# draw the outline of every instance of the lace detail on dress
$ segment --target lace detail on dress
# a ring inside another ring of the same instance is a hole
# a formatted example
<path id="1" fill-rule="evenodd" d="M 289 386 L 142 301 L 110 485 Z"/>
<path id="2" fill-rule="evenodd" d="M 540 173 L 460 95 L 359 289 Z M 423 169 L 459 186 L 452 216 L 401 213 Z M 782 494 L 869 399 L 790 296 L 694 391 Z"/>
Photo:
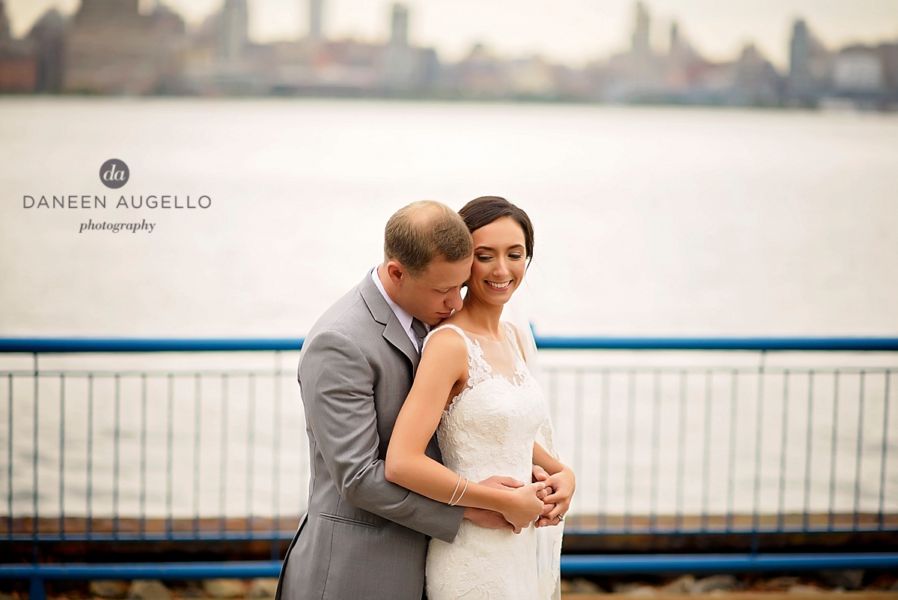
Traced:
<path id="1" fill-rule="evenodd" d="M 458 334 L 464 341 L 467 349 L 468 379 L 465 386 L 457 395 L 450 399 L 448 405 L 444 410 L 444 414 L 450 413 L 458 400 L 466 394 L 473 387 L 485 381 L 495 377 L 504 378 L 514 385 L 519 386 L 524 384 L 527 368 L 519 351 L 513 352 L 514 370 L 510 377 L 495 372 L 485 357 L 484 351 L 479 340 L 470 336 L 461 328 L 453 324 L 445 324 L 433 329 L 422 344 L 426 345 L 432 335 L 441 329 L 450 329 Z M 507 341 L 518 347 L 514 337 L 513 327 L 509 324 L 502 322 L 506 335 Z"/>
<path id="2" fill-rule="evenodd" d="M 468 333 L 454 325 L 444 325 L 435 329 L 451 328 L 465 340 L 468 353 L 468 383 L 442 414 L 437 434 L 444 465 L 471 481 L 480 481 L 492 475 L 506 475 L 522 481 L 530 481 L 533 445 L 540 427 L 548 418 L 548 410 L 540 387 L 530 375 L 512 329 L 503 324 L 506 334 L 501 341 L 483 339 L 489 351 Z M 430 600 L 473 598 L 528 600 L 543 600 L 550 597 L 558 573 L 539 572 L 537 530 L 532 526 L 516 536 L 513 532 L 484 529 L 464 521 L 452 544 L 436 540 L 431 540 L 427 561 L 427 595 Z"/>

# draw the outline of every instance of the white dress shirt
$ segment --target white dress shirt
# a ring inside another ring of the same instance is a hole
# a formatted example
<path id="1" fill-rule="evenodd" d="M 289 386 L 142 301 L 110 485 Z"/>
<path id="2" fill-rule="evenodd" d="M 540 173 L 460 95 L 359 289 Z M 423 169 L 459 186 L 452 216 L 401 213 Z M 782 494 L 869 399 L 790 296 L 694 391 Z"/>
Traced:
<path id="1" fill-rule="evenodd" d="M 377 288 L 388 304 L 397 318 L 411 341 L 414 348 L 418 349 L 418 341 L 412 327 L 413 316 L 402 308 L 392 300 L 385 290 L 378 274 L 378 267 L 375 267 L 372 272 L 372 278 Z M 429 330 L 428 324 L 424 324 L 425 328 Z"/>

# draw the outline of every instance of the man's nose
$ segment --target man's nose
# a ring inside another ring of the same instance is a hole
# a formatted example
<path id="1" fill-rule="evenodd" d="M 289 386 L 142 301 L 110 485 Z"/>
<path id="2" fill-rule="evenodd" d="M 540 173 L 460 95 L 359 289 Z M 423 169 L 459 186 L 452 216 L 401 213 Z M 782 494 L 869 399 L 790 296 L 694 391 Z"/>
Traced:
<path id="1" fill-rule="evenodd" d="M 461 294 L 459 289 L 451 291 L 449 295 L 446 300 L 446 306 L 453 310 L 459 310 L 462 306 L 462 299 Z"/>

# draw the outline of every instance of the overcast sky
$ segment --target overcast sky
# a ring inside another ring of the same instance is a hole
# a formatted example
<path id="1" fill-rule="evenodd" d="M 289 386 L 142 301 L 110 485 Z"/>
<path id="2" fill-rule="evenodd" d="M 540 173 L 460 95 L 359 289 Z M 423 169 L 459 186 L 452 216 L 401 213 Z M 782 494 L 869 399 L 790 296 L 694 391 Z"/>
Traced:
<path id="1" fill-rule="evenodd" d="M 633 20 L 634 0 L 405 0 L 411 11 L 411 39 L 418 44 L 436 46 L 444 58 L 454 59 L 466 52 L 474 42 L 483 42 L 503 56 L 539 53 L 549 58 L 579 64 L 626 47 Z M 746 42 L 753 40 L 768 57 L 781 66 L 786 61 L 789 30 L 794 17 L 803 16 L 823 41 L 832 47 L 856 41 L 898 40 L 898 0 L 646 0 L 654 21 L 653 37 L 662 44 L 672 18 L 679 21 L 681 30 L 709 59 L 732 59 Z M 325 31 L 329 36 L 380 39 L 388 35 L 390 0 L 325 0 Z M 307 30 L 306 6 L 309 0 L 249 0 L 251 37 L 258 41 L 293 38 Z M 77 8 L 80 0 L 6 0 L 14 35 L 22 35 L 48 7 L 55 6 L 69 14 Z M 188 23 L 196 24 L 223 4 L 223 0 L 162 0 L 187 18 Z M 156 0 L 141 0 L 144 6 L 152 6 Z"/>

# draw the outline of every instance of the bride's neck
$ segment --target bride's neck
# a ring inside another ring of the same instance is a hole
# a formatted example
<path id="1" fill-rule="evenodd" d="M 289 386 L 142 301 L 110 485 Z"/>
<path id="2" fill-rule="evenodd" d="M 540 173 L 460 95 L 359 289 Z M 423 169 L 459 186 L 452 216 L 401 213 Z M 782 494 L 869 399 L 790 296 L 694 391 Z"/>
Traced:
<path id="1" fill-rule="evenodd" d="M 469 295 L 464 302 L 464 309 L 469 327 L 474 331 L 491 335 L 496 338 L 500 337 L 500 321 L 503 307 L 484 303 Z"/>

